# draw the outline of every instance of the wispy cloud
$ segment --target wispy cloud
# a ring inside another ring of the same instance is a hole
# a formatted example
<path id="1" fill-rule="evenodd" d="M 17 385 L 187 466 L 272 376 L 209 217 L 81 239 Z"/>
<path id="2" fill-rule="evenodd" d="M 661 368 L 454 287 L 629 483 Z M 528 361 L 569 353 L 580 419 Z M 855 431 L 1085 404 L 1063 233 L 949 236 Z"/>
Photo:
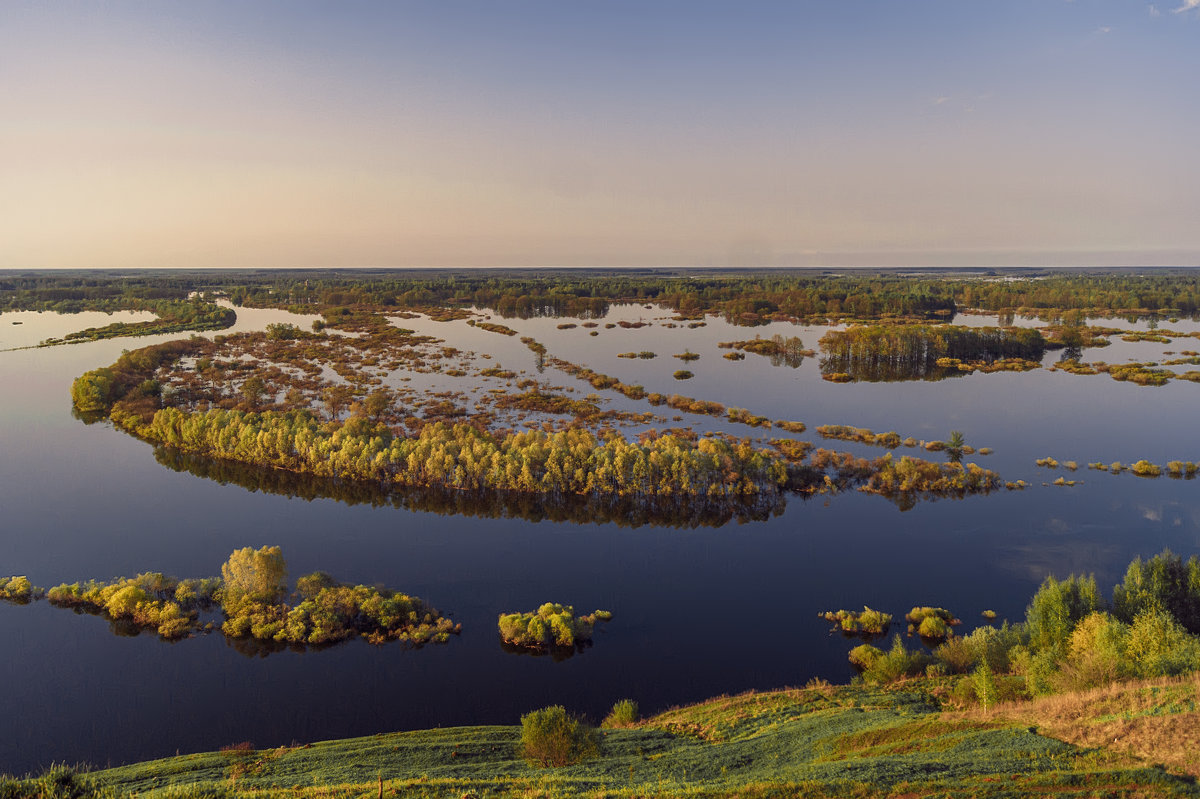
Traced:
<path id="1" fill-rule="evenodd" d="M 941 105 L 949 101 L 950 98 L 947 96 L 939 96 L 932 99 L 932 105 Z"/>
<path id="2" fill-rule="evenodd" d="M 1101 34 L 1109 34 L 1113 29 L 1109 26 L 1102 26 L 1096 29 L 1096 33 Z"/>
<path id="3" fill-rule="evenodd" d="M 1184 0 L 1182 5 L 1175 9 L 1173 9 L 1173 13 L 1180 14 L 1200 8 L 1200 0 Z"/>
<path id="4" fill-rule="evenodd" d="M 1162 14 L 1157 7 L 1157 6 L 1153 4 L 1149 4 L 1147 8 L 1148 8 L 1148 12 L 1151 17 L 1158 17 Z"/>

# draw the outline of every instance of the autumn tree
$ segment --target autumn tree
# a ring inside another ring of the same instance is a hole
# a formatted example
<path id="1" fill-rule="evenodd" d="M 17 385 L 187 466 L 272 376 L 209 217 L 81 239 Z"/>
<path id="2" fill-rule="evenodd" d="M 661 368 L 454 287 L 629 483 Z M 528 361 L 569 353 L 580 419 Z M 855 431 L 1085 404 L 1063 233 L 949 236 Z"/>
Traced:
<path id="1" fill-rule="evenodd" d="M 222 567 L 222 576 L 224 583 L 223 605 L 229 610 L 247 602 L 270 604 L 281 602 L 286 592 L 286 565 L 279 546 L 256 549 L 248 547 L 234 551 Z"/>

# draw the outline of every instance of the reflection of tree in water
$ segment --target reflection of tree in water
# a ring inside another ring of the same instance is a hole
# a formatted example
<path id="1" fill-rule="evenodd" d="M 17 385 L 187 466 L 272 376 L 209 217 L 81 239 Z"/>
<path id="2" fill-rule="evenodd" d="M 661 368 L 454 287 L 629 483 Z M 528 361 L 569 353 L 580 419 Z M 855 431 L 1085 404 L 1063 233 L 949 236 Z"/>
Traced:
<path id="1" fill-rule="evenodd" d="M 1062 353 L 1058 359 L 1058 363 L 1062 363 L 1070 361 L 1078 362 L 1082 357 L 1082 349 L 1077 346 L 1067 346 L 1062 351 Z"/>
<path id="2" fill-rule="evenodd" d="M 543 649 L 520 646 L 508 643 L 501 639 L 499 643 L 502 650 L 510 654 L 538 657 L 550 657 L 553 662 L 562 662 L 572 657 L 577 653 L 581 654 L 587 649 L 593 647 L 593 642 L 589 640 L 579 640 L 569 647 L 555 646 Z"/>
<path id="3" fill-rule="evenodd" d="M 225 485 L 234 484 L 253 491 L 306 499 L 333 499 L 352 505 L 389 506 L 407 510 L 488 518 L 519 518 L 534 522 L 614 523 L 623 527 L 658 526 L 690 529 L 722 526 L 730 522 L 764 521 L 782 513 L 787 500 L 781 495 L 726 498 L 550 495 L 495 491 L 475 492 L 433 487 L 392 486 L 389 491 L 373 482 L 332 479 L 199 456 L 164 447 L 154 447 L 157 462 L 177 472 L 187 472 Z"/>
<path id="4" fill-rule="evenodd" d="M 865 361 L 846 357 L 828 356 L 820 359 L 820 367 L 823 374 L 840 373 L 848 374 L 858 382 L 896 382 L 918 380 L 934 382 L 949 378 L 964 377 L 969 373 L 953 367 L 941 367 L 933 363 L 923 361 L 905 362 L 879 361 Z"/>

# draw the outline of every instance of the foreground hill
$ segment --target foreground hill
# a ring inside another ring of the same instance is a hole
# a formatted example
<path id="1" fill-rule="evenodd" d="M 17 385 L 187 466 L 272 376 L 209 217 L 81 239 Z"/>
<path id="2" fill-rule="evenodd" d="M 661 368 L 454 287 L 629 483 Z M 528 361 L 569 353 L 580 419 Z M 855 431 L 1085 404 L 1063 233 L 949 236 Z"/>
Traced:
<path id="1" fill-rule="evenodd" d="M 1022 703 L 984 711 L 946 712 L 940 710 L 935 682 L 918 681 L 887 689 L 821 686 L 719 698 L 663 713 L 626 729 L 604 730 L 599 756 L 565 768 L 537 768 L 520 757 L 520 726 L 467 727 L 395 733 L 264 750 L 241 748 L 164 759 L 71 777 L 66 772 L 23 783 L 0 783 L 1 796 L 84 796 L 93 794 L 186 797 L 248 796 L 259 797 L 631 797 L 654 796 L 731 797 L 1117 796 L 1122 797 L 1200 796 L 1194 778 L 1186 774 L 1188 738 L 1160 742 L 1164 757 L 1146 759 L 1139 747 L 1154 737 L 1149 728 L 1159 723 L 1166 730 L 1196 730 L 1197 681 L 1183 680 L 1132 683 L 1086 694 L 1054 698 L 1054 704 Z M 1121 741 L 1123 713 L 1135 722 L 1139 737 L 1131 743 Z M 1039 728 L 1080 741 L 1087 749 L 1038 733 Z M 1155 762 L 1174 762 L 1173 773 Z"/>

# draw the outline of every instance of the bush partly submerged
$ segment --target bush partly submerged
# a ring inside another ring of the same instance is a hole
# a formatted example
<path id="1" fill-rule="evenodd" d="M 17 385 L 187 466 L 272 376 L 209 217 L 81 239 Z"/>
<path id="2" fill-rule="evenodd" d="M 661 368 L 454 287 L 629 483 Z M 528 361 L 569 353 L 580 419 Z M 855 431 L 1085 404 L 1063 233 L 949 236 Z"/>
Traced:
<path id="1" fill-rule="evenodd" d="M 501 639 L 507 644 L 542 651 L 558 648 L 566 649 L 591 640 L 595 623 L 612 619 L 611 612 L 599 610 L 584 616 L 575 616 L 573 606 L 554 603 L 545 603 L 534 612 L 500 614 L 498 624 Z"/>

